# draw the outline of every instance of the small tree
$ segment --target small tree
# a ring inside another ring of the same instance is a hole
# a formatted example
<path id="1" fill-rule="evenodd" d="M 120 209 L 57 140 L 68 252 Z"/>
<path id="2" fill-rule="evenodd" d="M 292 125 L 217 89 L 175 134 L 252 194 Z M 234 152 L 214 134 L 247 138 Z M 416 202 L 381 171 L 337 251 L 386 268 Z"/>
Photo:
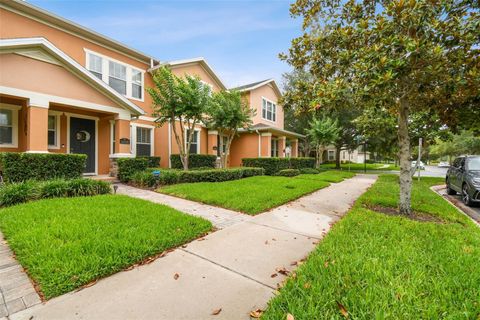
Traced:
<path id="1" fill-rule="evenodd" d="M 340 129 L 337 120 L 334 121 L 330 118 L 325 118 L 321 119 L 314 119 L 310 124 L 310 128 L 308 131 L 308 135 L 312 142 L 316 152 L 316 167 L 319 168 L 320 164 L 321 151 L 322 147 L 326 146 L 333 143 L 338 139 Z"/>
<path id="2" fill-rule="evenodd" d="M 189 156 L 191 143 L 193 139 L 195 127 L 203 122 L 206 113 L 211 99 L 211 89 L 206 85 L 197 77 L 188 76 L 184 78 L 179 77 L 173 74 L 169 68 L 165 67 L 161 67 L 154 72 L 153 79 L 155 87 L 147 89 L 153 101 L 154 116 L 158 117 L 157 122 L 161 126 L 168 122 L 172 124 L 172 128 L 177 145 L 179 149 L 180 157 L 184 170 L 188 170 L 189 164 Z M 177 126 L 177 120 L 180 125 L 180 130 Z"/>
<path id="3" fill-rule="evenodd" d="M 231 144 L 237 133 L 239 128 L 246 129 L 252 125 L 252 118 L 255 114 L 254 110 L 248 105 L 242 97 L 240 92 L 236 91 L 222 91 L 214 94 L 213 95 L 208 112 L 208 116 L 205 120 L 206 125 L 211 129 L 217 130 L 220 137 L 220 145 L 216 147 L 219 148 L 222 168 L 226 168 L 228 156 Z M 222 137 L 226 137 L 225 145 Z"/>

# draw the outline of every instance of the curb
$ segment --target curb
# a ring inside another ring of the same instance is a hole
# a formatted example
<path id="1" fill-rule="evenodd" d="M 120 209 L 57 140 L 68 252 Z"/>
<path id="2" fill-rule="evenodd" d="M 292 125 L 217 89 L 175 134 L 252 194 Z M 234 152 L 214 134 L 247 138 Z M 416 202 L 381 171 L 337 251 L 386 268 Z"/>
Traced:
<path id="1" fill-rule="evenodd" d="M 446 186 L 444 185 L 441 185 L 437 186 L 432 186 L 430 189 L 442 197 L 442 198 L 453 206 L 459 211 L 468 217 L 479 227 L 480 227 L 480 214 L 475 211 L 471 208 L 467 206 L 460 200 L 446 194 Z"/>

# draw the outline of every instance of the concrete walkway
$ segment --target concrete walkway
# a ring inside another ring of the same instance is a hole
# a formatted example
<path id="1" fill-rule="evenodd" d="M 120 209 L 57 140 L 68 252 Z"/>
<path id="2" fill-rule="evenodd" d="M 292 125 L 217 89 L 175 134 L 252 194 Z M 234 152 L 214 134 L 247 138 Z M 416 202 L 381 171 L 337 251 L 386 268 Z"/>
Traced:
<path id="1" fill-rule="evenodd" d="M 94 286 L 59 297 L 10 316 L 11 320 L 28 319 L 131 319 L 249 319 L 250 311 L 264 308 L 278 286 L 286 277 L 286 270 L 292 271 L 296 262 L 306 257 L 335 221 L 341 218 L 359 195 L 375 182 L 376 176 L 359 175 L 353 178 L 313 193 L 298 200 L 213 233 L 201 240 L 194 241 L 149 264 L 116 274 L 100 281 Z"/>
<path id="2" fill-rule="evenodd" d="M 117 194 L 124 194 L 133 197 L 142 199 L 161 204 L 167 205 L 173 208 L 186 213 L 204 218 L 212 222 L 212 223 L 216 228 L 221 229 L 242 222 L 250 220 L 252 218 L 245 214 L 230 210 L 216 207 L 196 202 L 158 193 L 153 191 L 146 190 L 133 187 L 123 184 L 118 184 Z"/>
<path id="3" fill-rule="evenodd" d="M 2 233 L 0 231 L 0 319 L 14 313 L 18 312 L 41 302 L 39 295 L 36 292 L 28 276 L 18 262 L 17 262 L 3 237 Z"/>

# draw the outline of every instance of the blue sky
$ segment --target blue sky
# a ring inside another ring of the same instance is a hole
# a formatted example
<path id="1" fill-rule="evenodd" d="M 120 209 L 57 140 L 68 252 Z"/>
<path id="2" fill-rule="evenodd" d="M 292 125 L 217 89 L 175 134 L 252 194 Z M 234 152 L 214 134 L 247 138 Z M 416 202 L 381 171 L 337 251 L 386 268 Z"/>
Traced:
<path id="1" fill-rule="evenodd" d="M 115 39 L 164 61 L 190 58 L 204 56 L 223 81 L 230 87 L 274 77 L 281 85 L 281 74 L 289 70 L 289 66 L 278 59 L 278 53 L 287 51 L 290 45 L 290 40 L 301 34 L 301 21 L 290 18 L 289 11 L 290 1 L 239 1 L 183 1 L 106 0 L 100 1 L 28 0 L 33 4 Z"/>

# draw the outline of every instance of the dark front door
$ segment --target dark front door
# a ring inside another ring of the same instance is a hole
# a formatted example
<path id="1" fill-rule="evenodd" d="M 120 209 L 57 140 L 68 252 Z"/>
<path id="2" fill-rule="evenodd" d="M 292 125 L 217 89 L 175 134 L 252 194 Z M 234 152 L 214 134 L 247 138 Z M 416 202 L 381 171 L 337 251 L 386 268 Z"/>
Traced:
<path id="1" fill-rule="evenodd" d="M 96 157 L 95 150 L 95 143 L 96 139 L 95 134 L 95 125 L 96 125 L 94 120 L 80 118 L 70 117 L 70 153 L 81 154 L 87 154 L 87 159 L 85 173 L 95 173 L 95 161 Z"/>

